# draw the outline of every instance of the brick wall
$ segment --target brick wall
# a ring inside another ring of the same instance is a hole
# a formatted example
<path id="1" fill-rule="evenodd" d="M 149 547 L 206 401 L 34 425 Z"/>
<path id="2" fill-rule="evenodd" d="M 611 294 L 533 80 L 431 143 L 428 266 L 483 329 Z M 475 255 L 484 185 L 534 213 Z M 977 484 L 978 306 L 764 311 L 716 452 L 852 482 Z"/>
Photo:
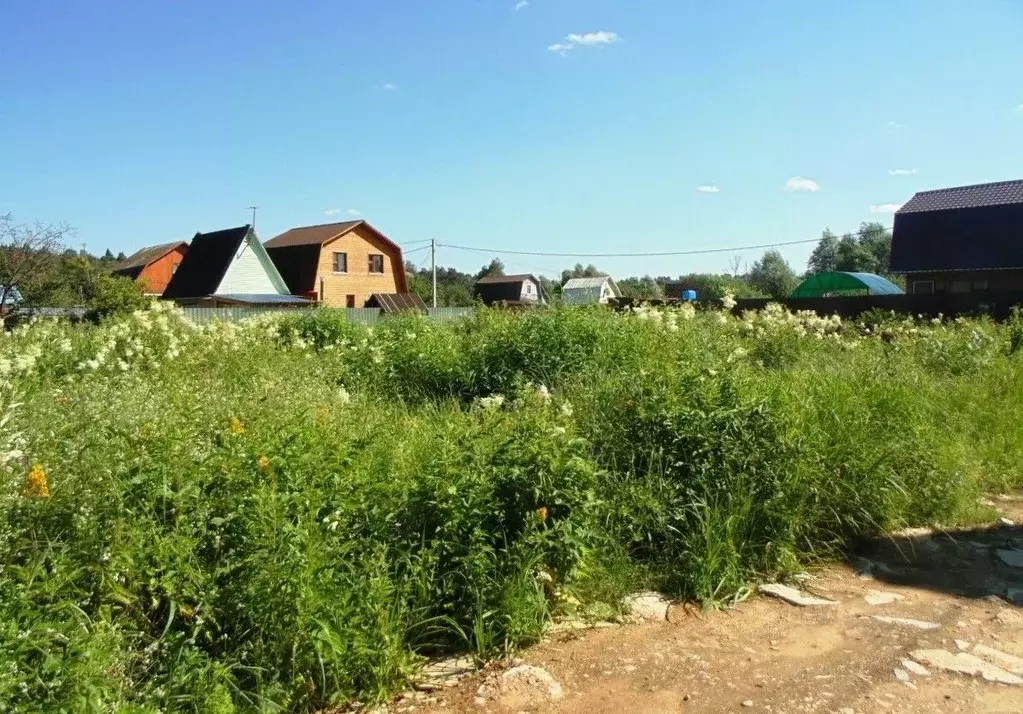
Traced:
<path id="1" fill-rule="evenodd" d="M 319 293 L 322 285 L 322 302 L 331 307 L 363 307 L 373 293 L 393 293 L 405 291 L 404 266 L 400 251 L 380 239 L 371 231 L 362 226 L 358 227 L 321 247 L 314 290 Z M 333 256 L 335 252 L 347 253 L 347 273 L 337 275 L 333 270 Z M 369 272 L 369 254 L 383 255 L 383 274 L 373 274 Z"/>

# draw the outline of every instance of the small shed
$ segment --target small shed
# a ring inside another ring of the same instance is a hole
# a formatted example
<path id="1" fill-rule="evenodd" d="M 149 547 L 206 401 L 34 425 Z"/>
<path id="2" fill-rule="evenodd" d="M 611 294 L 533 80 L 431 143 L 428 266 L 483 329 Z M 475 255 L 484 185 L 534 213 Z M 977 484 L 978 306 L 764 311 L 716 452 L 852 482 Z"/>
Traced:
<path id="1" fill-rule="evenodd" d="M 379 308 L 386 314 L 406 313 L 410 312 L 427 313 L 426 305 L 419 295 L 412 293 L 373 293 L 365 304 L 366 308 Z"/>
<path id="2" fill-rule="evenodd" d="M 570 278 L 562 287 L 562 301 L 568 304 L 605 304 L 611 299 L 621 297 L 621 292 L 614 280 L 609 276 L 600 276 L 596 277 Z"/>
<path id="3" fill-rule="evenodd" d="M 870 273 L 832 271 L 813 274 L 803 281 L 791 294 L 791 298 L 815 298 L 841 296 L 870 295 L 889 295 L 904 294 L 903 290 L 893 283 L 878 275 Z"/>
<path id="4" fill-rule="evenodd" d="M 487 276 L 478 280 L 474 287 L 474 297 L 479 298 L 485 305 L 504 304 L 512 306 L 528 304 L 546 304 L 540 289 L 540 283 L 535 276 L 526 274 L 501 276 Z"/>

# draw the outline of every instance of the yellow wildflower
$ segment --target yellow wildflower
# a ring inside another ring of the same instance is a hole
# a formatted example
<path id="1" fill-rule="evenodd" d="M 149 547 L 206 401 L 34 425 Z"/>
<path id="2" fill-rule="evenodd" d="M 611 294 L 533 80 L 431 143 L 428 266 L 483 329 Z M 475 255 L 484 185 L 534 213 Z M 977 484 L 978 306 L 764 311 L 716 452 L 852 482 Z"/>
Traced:
<path id="1" fill-rule="evenodd" d="M 243 422 L 236 416 L 232 416 L 230 422 L 230 429 L 232 434 L 239 435 L 245 432 L 245 427 Z"/>
<path id="2" fill-rule="evenodd" d="M 26 479 L 22 494 L 26 498 L 48 498 L 50 495 L 46 474 L 41 465 L 35 464 L 29 473 Z"/>
<path id="3" fill-rule="evenodd" d="M 265 455 L 261 455 L 258 460 L 258 466 L 260 470 L 265 472 L 269 470 L 271 464 L 269 458 Z"/>
<path id="4" fill-rule="evenodd" d="M 542 507 L 537 508 L 535 512 L 536 515 L 540 521 L 546 521 L 548 517 L 548 509 L 544 506 L 540 506 Z"/>

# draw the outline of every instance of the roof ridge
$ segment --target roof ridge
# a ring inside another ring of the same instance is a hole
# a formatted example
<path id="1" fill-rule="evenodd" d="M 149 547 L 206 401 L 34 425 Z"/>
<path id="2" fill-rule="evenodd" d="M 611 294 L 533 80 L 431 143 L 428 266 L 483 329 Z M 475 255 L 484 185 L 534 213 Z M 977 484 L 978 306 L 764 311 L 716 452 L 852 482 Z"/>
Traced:
<path id="1" fill-rule="evenodd" d="M 302 230 L 312 228 L 323 228 L 333 226 L 349 225 L 353 224 L 364 223 L 366 222 L 364 218 L 354 219 L 347 221 L 342 221 L 318 224 L 313 224 L 294 227 L 287 230 L 283 234 L 298 230 Z"/>
<path id="2" fill-rule="evenodd" d="M 988 182 L 977 184 L 969 184 L 957 186 L 934 189 L 930 189 L 918 191 L 917 194 L 928 194 L 953 191 L 964 189 L 972 189 L 1011 184 L 1023 184 L 1023 179 L 1012 179 L 999 181 Z"/>

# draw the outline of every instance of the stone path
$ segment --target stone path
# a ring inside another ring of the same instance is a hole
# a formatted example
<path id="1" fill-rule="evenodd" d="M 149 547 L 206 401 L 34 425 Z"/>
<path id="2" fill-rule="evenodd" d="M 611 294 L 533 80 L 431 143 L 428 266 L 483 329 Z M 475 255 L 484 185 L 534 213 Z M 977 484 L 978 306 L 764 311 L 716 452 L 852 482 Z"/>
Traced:
<path id="1" fill-rule="evenodd" d="M 568 714 L 661 714 L 671 712 L 769 712 L 773 714 L 940 714 L 944 713 L 1023 714 L 1023 568 L 1002 554 L 1023 549 L 1023 497 L 994 501 L 1013 525 L 995 522 L 990 528 L 941 534 L 919 529 L 879 541 L 847 565 L 826 568 L 785 588 L 766 588 L 766 593 L 725 612 L 705 613 L 666 602 L 654 593 L 640 593 L 632 602 L 637 616 L 626 625 L 585 630 L 563 625 L 545 642 L 522 654 L 522 659 L 469 674 L 457 663 L 462 675 L 443 676 L 425 691 L 407 693 L 387 706 L 387 712 L 468 712 L 502 714 L 557 712 Z"/>

